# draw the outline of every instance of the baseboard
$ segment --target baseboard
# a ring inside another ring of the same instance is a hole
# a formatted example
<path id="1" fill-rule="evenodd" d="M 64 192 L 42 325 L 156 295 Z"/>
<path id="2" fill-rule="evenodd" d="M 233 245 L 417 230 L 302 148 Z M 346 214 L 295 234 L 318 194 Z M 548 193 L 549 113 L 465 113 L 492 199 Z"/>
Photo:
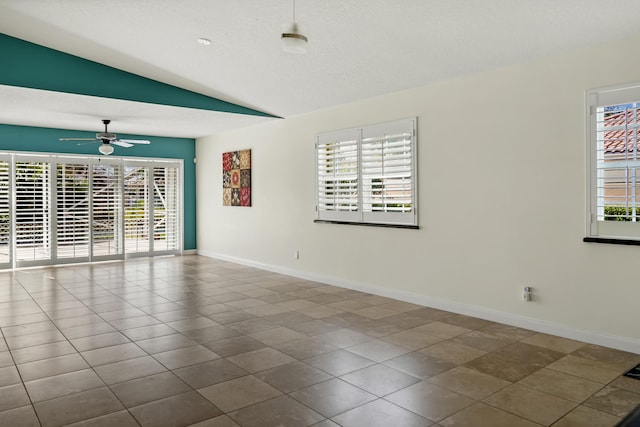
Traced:
<path id="1" fill-rule="evenodd" d="M 190 249 L 188 250 L 184 250 L 182 251 L 182 255 L 197 255 L 198 253 L 197 249 Z"/>
<path id="2" fill-rule="evenodd" d="M 576 329 L 555 322 L 492 309 L 484 307 L 471 305 L 449 300 L 431 297 L 410 292 L 374 286 L 369 284 L 353 281 L 337 277 L 318 275 L 289 268 L 207 251 L 198 250 L 197 253 L 204 256 L 253 267 L 277 273 L 359 291 L 447 311 L 523 328 L 552 335 L 640 354 L 640 340 Z"/>

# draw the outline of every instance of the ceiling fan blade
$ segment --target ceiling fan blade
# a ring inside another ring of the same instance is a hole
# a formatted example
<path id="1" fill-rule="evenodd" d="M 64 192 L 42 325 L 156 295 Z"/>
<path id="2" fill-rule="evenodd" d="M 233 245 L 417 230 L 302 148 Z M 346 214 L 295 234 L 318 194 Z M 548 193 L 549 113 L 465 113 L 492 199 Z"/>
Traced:
<path id="1" fill-rule="evenodd" d="M 152 143 L 148 140 L 138 140 L 122 139 L 118 139 L 118 141 L 125 142 L 131 144 L 149 144 Z"/>
<path id="2" fill-rule="evenodd" d="M 114 140 L 109 142 L 111 143 L 111 144 L 126 148 L 134 147 L 133 146 L 133 144 L 131 144 L 122 140 Z"/>
<path id="3" fill-rule="evenodd" d="M 108 132 L 108 125 L 112 122 L 108 119 L 102 120 L 104 126 L 104 133 L 97 133 L 95 138 L 60 138 L 59 141 L 80 141 L 101 142 L 104 144 L 111 144 L 126 148 L 134 147 L 134 144 L 148 144 L 152 143 L 148 140 L 126 139 L 118 139 L 116 134 Z"/>

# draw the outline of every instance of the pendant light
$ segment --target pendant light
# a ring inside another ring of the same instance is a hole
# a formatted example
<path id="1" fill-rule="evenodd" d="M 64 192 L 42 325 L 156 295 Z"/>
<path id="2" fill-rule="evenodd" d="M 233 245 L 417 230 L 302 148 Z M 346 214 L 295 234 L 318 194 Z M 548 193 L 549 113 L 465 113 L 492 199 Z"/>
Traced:
<path id="1" fill-rule="evenodd" d="M 293 21 L 290 23 L 283 26 L 283 31 L 281 35 L 282 47 L 285 52 L 296 54 L 302 54 L 306 53 L 306 46 L 308 42 L 308 38 L 301 33 L 300 26 L 296 23 L 295 14 L 295 0 L 293 0 Z"/>

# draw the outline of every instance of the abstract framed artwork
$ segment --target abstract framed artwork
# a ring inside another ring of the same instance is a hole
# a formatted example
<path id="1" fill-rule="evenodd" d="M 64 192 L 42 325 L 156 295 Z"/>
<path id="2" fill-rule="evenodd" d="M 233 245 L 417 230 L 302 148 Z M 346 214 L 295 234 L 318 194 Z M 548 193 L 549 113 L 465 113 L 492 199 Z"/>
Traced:
<path id="1" fill-rule="evenodd" d="M 250 149 L 222 153 L 223 178 L 223 206 L 251 206 L 251 150 Z"/>

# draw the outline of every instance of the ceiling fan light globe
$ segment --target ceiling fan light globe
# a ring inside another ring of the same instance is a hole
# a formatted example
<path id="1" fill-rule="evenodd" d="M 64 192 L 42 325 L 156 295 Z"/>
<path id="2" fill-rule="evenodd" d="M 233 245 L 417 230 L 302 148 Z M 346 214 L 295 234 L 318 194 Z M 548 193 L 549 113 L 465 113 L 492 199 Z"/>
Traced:
<path id="1" fill-rule="evenodd" d="M 113 153 L 114 149 L 110 144 L 105 144 L 103 143 L 99 148 L 99 152 L 104 155 L 107 156 Z"/>
<path id="2" fill-rule="evenodd" d="M 303 33 L 299 24 L 295 22 L 283 25 L 283 30 L 281 37 L 282 48 L 284 52 L 296 54 L 306 54 L 308 39 Z"/>

